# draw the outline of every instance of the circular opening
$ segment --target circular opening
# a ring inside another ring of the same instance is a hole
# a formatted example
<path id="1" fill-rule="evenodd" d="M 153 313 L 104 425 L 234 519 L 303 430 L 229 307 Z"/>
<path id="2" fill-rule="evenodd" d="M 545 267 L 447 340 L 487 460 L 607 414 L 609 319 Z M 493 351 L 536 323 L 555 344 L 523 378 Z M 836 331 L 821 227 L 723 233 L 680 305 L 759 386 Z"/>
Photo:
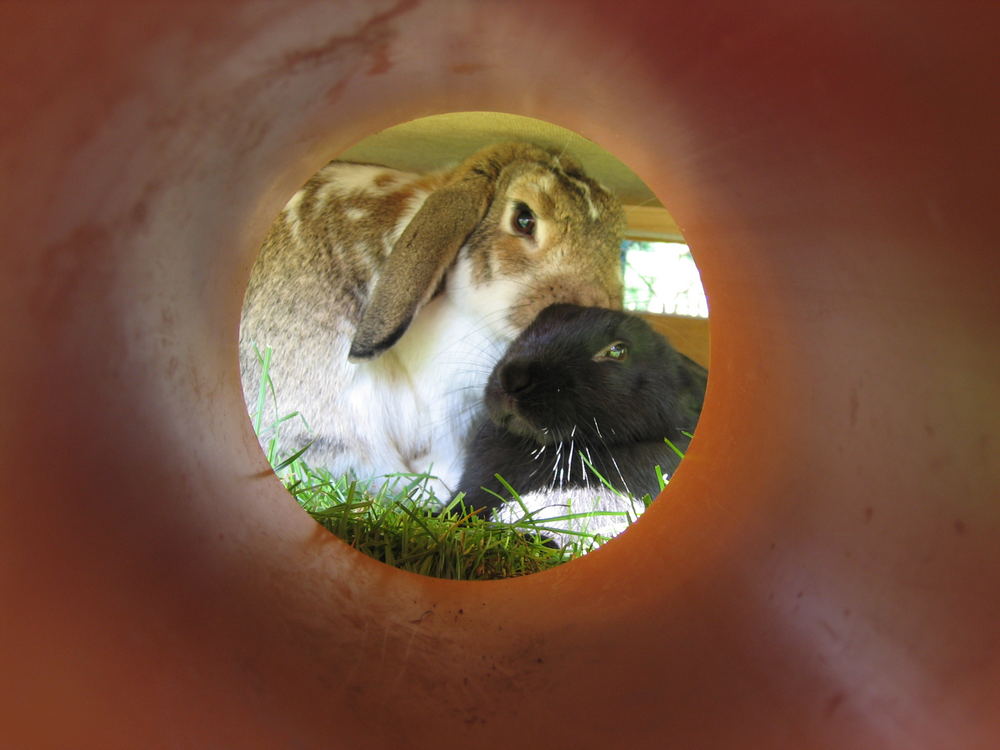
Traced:
<path id="1" fill-rule="evenodd" d="M 584 554 L 627 528 L 660 493 L 683 456 L 700 413 L 707 378 L 708 310 L 693 259 L 669 213 L 632 171 L 596 144 L 551 123 L 513 115 L 471 112 L 424 117 L 371 135 L 324 166 L 293 196 L 273 224 L 257 258 L 245 297 L 240 336 L 241 372 L 248 411 L 269 462 L 299 504 L 326 528 L 375 558 L 412 571 L 449 578 L 492 578 L 536 572 Z"/>

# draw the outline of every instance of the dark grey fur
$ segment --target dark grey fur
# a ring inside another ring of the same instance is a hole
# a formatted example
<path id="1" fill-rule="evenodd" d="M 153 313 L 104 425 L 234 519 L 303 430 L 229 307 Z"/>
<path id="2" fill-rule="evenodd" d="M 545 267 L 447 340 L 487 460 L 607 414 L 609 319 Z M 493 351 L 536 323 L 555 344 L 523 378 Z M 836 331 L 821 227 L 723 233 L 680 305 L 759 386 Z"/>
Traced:
<path id="1" fill-rule="evenodd" d="M 683 433 L 693 431 L 699 418 L 707 381 L 707 370 L 672 348 L 667 340 L 636 315 L 600 308 L 558 304 L 545 308 L 525 331 L 513 342 L 488 379 L 484 397 L 489 414 L 469 447 L 460 486 L 466 493 L 466 506 L 496 508 L 502 502 L 487 490 L 509 497 L 493 474 L 500 474 L 520 495 L 542 490 L 601 485 L 582 459 L 581 452 L 615 488 L 637 497 L 647 493 L 655 497 L 659 490 L 654 468 L 657 464 L 670 475 L 680 460 L 663 438 L 684 450 L 690 441 Z M 594 358 L 613 342 L 623 342 L 629 351 L 622 361 Z"/>

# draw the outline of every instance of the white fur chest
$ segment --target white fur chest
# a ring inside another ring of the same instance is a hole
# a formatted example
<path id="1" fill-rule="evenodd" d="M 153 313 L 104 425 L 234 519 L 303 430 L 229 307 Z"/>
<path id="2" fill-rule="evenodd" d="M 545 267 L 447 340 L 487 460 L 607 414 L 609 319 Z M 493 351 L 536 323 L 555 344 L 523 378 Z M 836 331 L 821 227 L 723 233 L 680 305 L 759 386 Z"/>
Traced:
<path id="1" fill-rule="evenodd" d="M 358 407 L 354 413 L 361 449 L 353 467 L 356 473 L 372 477 L 403 471 L 418 473 L 429 472 L 440 480 L 432 485 L 440 499 L 449 499 L 461 476 L 464 452 L 471 426 L 483 412 L 482 395 L 488 375 L 510 340 L 485 325 L 482 317 L 458 309 L 445 294 L 424 306 L 398 344 L 375 361 L 352 365 L 348 401 Z"/>

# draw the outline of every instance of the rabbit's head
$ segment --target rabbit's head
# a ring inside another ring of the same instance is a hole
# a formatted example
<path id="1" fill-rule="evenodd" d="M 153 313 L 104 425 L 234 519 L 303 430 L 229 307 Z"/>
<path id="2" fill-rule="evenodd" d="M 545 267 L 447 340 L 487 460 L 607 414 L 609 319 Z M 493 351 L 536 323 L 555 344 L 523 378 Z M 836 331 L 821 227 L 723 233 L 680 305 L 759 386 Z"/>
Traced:
<path id="1" fill-rule="evenodd" d="M 371 359 L 393 345 L 403 335 L 419 309 L 438 294 L 445 294 L 463 314 L 474 315 L 503 339 L 510 340 L 550 303 L 561 302 L 621 308 L 623 289 L 619 250 L 625 215 L 618 201 L 605 189 L 586 175 L 572 158 L 523 143 L 507 143 L 485 148 L 442 176 L 399 237 L 379 273 L 352 343 L 351 359 Z"/>
<path id="2" fill-rule="evenodd" d="M 492 372 L 485 391 L 486 403 L 492 420 L 507 431 L 541 445 L 565 442 L 617 444 L 659 439 L 678 430 L 693 430 L 703 397 L 706 377 L 704 369 L 679 354 L 641 318 L 622 311 L 562 304 L 547 307 L 513 343 Z"/>

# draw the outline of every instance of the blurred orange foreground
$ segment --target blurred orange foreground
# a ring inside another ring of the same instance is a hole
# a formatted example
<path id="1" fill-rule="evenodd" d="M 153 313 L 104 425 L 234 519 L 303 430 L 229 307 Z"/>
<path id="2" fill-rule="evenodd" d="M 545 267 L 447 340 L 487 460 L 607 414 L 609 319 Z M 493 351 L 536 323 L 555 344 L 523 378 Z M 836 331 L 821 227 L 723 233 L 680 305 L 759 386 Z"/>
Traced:
<path id="1" fill-rule="evenodd" d="M 0 745 L 12 748 L 550 748 L 1000 748 L 1000 374 L 998 264 L 999 4 L 971 2 L 676 2 L 412 0 L 332 3 L 291 0 L 285 3 L 3 3 L 0 139 L 4 270 L 0 278 L 2 511 L 0 515 Z M 256 446 L 239 390 L 236 337 L 241 298 L 258 241 L 285 199 L 324 161 L 371 132 L 417 116 L 460 110 L 499 110 L 546 119 L 576 130 L 620 156 L 665 200 L 697 254 L 712 307 L 712 382 L 698 437 L 669 491 L 636 527 L 597 553 L 549 574 L 493 583 L 454 583 L 406 575 L 361 557 L 318 528 L 280 489 Z"/>

